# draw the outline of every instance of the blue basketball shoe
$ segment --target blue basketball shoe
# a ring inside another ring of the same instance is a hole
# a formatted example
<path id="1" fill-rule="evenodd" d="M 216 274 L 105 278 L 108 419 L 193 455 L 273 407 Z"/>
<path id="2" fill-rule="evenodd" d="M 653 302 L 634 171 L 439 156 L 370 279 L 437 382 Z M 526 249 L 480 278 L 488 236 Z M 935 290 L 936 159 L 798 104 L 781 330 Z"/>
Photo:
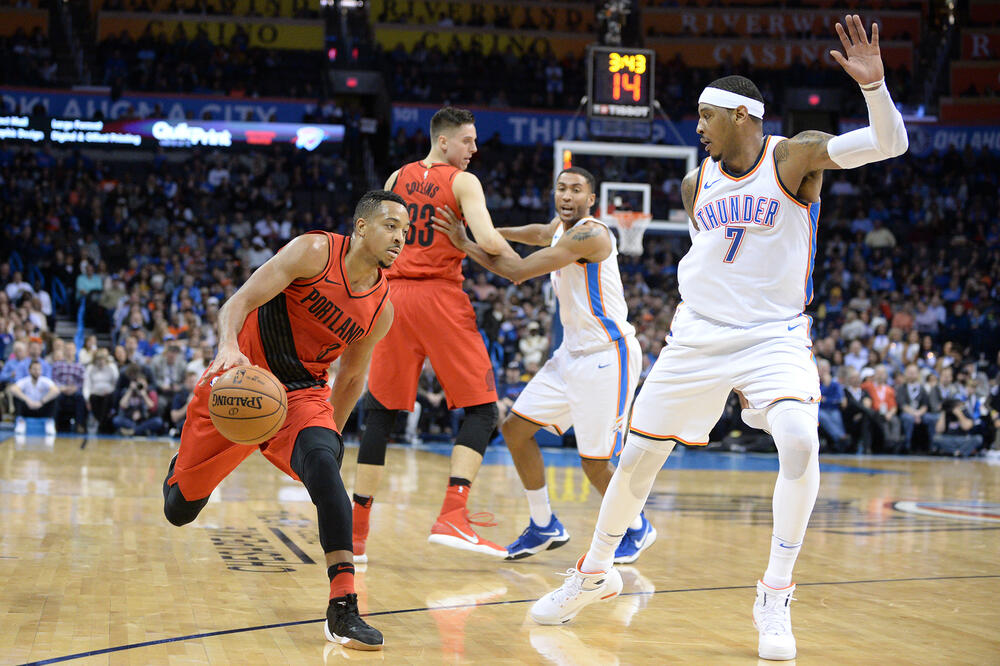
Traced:
<path id="1" fill-rule="evenodd" d="M 644 550 L 654 543 L 657 537 L 657 533 L 655 529 L 641 512 L 642 526 L 636 529 L 628 529 L 625 534 L 616 551 L 614 560 L 614 564 L 626 564 L 634 562 Z"/>
<path id="2" fill-rule="evenodd" d="M 508 546 L 506 560 L 512 560 L 521 559 L 540 552 L 560 547 L 569 541 L 570 535 L 554 514 L 546 527 L 540 527 L 529 519 L 529 525 L 522 533 L 517 540 Z"/>

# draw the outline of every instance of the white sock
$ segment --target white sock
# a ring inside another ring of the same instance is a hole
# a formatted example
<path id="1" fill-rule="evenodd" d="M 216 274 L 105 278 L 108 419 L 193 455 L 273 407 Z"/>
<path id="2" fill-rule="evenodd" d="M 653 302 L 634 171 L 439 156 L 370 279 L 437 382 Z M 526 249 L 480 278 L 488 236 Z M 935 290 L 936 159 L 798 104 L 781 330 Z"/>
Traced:
<path id="1" fill-rule="evenodd" d="M 643 523 L 641 513 L 636 516 L 634 520 L 630 523 L 629 528 L 631 530 L 636 530 L 641 528 Z"/>
<path id="2" fill-rule="evenodd" d="M 542 487 L 536 490 L 525 490 L 530 510 L 531 519 L 538 527 L 544 527 L 548 525 L 552 517 L 552 513 L 548 494 L 547 490 L 547 486 L 543 485 Z"/>
<path id="3" fill-rule="evenodd" d="M 580 568 L 580 572 L 593 573 L 610 570 L 613 565 L 614 555 L 624 535 L 624 531 L 618 534 L 609 534 L 598 528 L 594 532 L 591 545 Z"/>
<path id="4" fill-rule="evenodd" d="M 796 559 L 801 548 L 802 542 L 791 543 L 782 539 L 776 535 L 772 535 L 770 555 L 767 570 L 762 578 L 762 582 L 773 589 L 779 590 L 788 587 L 792 581 L 792 572 Z"/>
<path id="5" fill-rule="evenodd" d="M 626 530 L 640 514 L 658 473 L 673 447 L 673 443 L 648 445 L 656 451 L 638 447 L 636 440 L 647 441 L 631 434 L 604 497 L 591 545 L 581 566 L 583 572 L 607 571 L 613 566 L 614 554 Z"/>

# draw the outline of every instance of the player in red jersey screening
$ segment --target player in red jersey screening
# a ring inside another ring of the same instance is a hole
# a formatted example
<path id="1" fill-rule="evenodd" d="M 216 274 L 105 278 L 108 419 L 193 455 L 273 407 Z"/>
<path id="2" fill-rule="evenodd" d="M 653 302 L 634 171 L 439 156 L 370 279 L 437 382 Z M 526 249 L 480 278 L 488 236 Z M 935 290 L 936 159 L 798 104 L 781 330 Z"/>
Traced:
<path id="1" fill-rule="evenodd" d="M 435 113 L 430 124 L 431 148 L 426 159 L 405 165 L 389 177 L 386 187 L 405 199 L 411 224 L 406 240 L 407 250 L 387 275 L 392 286 L 396 318 L 391 332 L 375 349 L 365 404 L 365 425 L 358 460 L 354 502 L 354 562 L 367 562 L 366 543 L 372 502 L 384 466 L 386 446 L 399 410 L 413 410 L 423 361 L 429 358 L 451 409 L 463 408 L 466 414 L 456 436 L 446 496 L 439 517 L 431 529 L 430 542 L 501 557 L 506 556 L 505 548 L 480 537 L 471 526 L 494 524 L 467 514 L 469 492 L 498 419 L 494 373 L 469 299 L 462 289 L 461 261 L 466 255 L 454 247 L 445 234 L 435 233 L 432 220 L 437 207 L 460 211 L 478 245 L 490 255 L 515 254 L 491 222 L 480 180 L 465 171 L 477 149 L 474 116 L 468 111 L 447 107 Z"/>
<path id="2" fill-rule="evenodd" d="M 361 394 L 374 345 L 385 336 L 394 319 L 388 284 L 381 270 L 389 268 L 401 252 L 409 225 L 403 200 L 389 191 L 366 192 L 357 205 L 352 236 L 313 231 L 296 238 L 253 273 L 241 289 L 226 302 L 219 314 L 219 351 L 195 390 L 184 421 L 179 452 L 171 462 L 163 487 L 165 517 L 178 527 L 194 520 L 220 482 L 257 449 L 273 464 L 293 478 L 302 481 L 317 508 L 320 541 L 326 555 L 330 586 L 326 638 L 353 649 L 382 650 L 383 636 L 359 617 L 355 592 L 351 536 L 351 506 L 339 472 L 344 449 L 340 431 Z M 251 364 L 269 369 L 284 385 L 288 399 L 288 417 L 276 435 L 258 447 L 235 444 L 219 435 L 209 418 L 208 403 L 212 380 L 230 367 Z M 339 357 L 340 365 L 332 390 L 328 385 L 328 368 Z"/>

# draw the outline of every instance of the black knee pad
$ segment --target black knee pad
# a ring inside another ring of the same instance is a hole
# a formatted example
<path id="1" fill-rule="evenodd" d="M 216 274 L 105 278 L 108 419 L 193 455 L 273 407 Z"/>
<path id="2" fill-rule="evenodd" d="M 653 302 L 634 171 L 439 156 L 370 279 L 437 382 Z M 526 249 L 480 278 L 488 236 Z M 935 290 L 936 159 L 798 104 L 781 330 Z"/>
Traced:
<path id="1" fill-rule="evenodd" d="M 370 392 L 365 395 L 365 426 L 361 439 L 357 463 L 363 464 L 383 466 L 385 462 L 385 457 L 388 441 L 395 426 L 398 410 L 389 410 L 375 399 Z"/>
<path id="2" fill-rule="evenodd" d="M 315 426 L 305 428 L 299 432 L 294 445 L 290 459 L 291 469 L 303 480 L 303 475 L 311 472 L 306 463 L 314 453 L 328 452 L 335 463 L 339 477 L 339 468 L 341 464 L 344 452 L 343 438 L 336 431 L 324 427 Z"/>
<path id="3" fill-rule="evenodd" d="M 169 485 L 168 481 L 173 474 L 176 461 L 176 455 L 171 461 L 163 484 L 164 506 L 164 515 L 170 523 L 176 526 L 182 526 L 193 521 L 208 502 L 210 497 L 191 501 L 185 499 L 177 484 Z"/>
<path id="4" fill-rule="evenodd" d="M 321 427 L 310 427 L 302 430 L 297 437 L 292 453 L 290 463 L 293 471 L 300 477 L 317 509 L 321 545 L 326 553 L 341 550 L 352 551 L 352 508 L 341 477 L 340 468 L 344 449 L 342 439 L 334 430 Z"/>
<path id="5" fill-rule="evenodd" d="M 164 486 L 164 514 L 168 521 L 175 526 L 182 526 L 194 521 L 200 512 L 208 503 L 209 497 L 192 501 L 186 500 L 176 484 L 169 486 Z"/>
<path id="6" fill-rule="evenodd" d="M 495 402 L 483 404 L 465 408 L 465 417 L 456 436 L 456 444 L 470 448 L 483 456 L 499 419 L 499 412 Z"/>

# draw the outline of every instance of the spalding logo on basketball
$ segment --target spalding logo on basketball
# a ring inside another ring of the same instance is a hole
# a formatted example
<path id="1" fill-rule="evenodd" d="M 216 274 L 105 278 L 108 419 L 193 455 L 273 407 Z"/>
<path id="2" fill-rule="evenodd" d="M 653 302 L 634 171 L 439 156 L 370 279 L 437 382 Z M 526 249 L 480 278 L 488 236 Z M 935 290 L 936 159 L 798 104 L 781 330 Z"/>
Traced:
<path id="1" fill-rule="evenodd" d="M 283 386 L 268 370 L 255 366 L 237 366 L 227 371 L 213 380 L 209 400 L 209 411 L 212 422 L 221 435 L 232 442 L 247 445 L 255 445 L 267 441 L 279 431 L 287 416 L 287 397 Z"/>

